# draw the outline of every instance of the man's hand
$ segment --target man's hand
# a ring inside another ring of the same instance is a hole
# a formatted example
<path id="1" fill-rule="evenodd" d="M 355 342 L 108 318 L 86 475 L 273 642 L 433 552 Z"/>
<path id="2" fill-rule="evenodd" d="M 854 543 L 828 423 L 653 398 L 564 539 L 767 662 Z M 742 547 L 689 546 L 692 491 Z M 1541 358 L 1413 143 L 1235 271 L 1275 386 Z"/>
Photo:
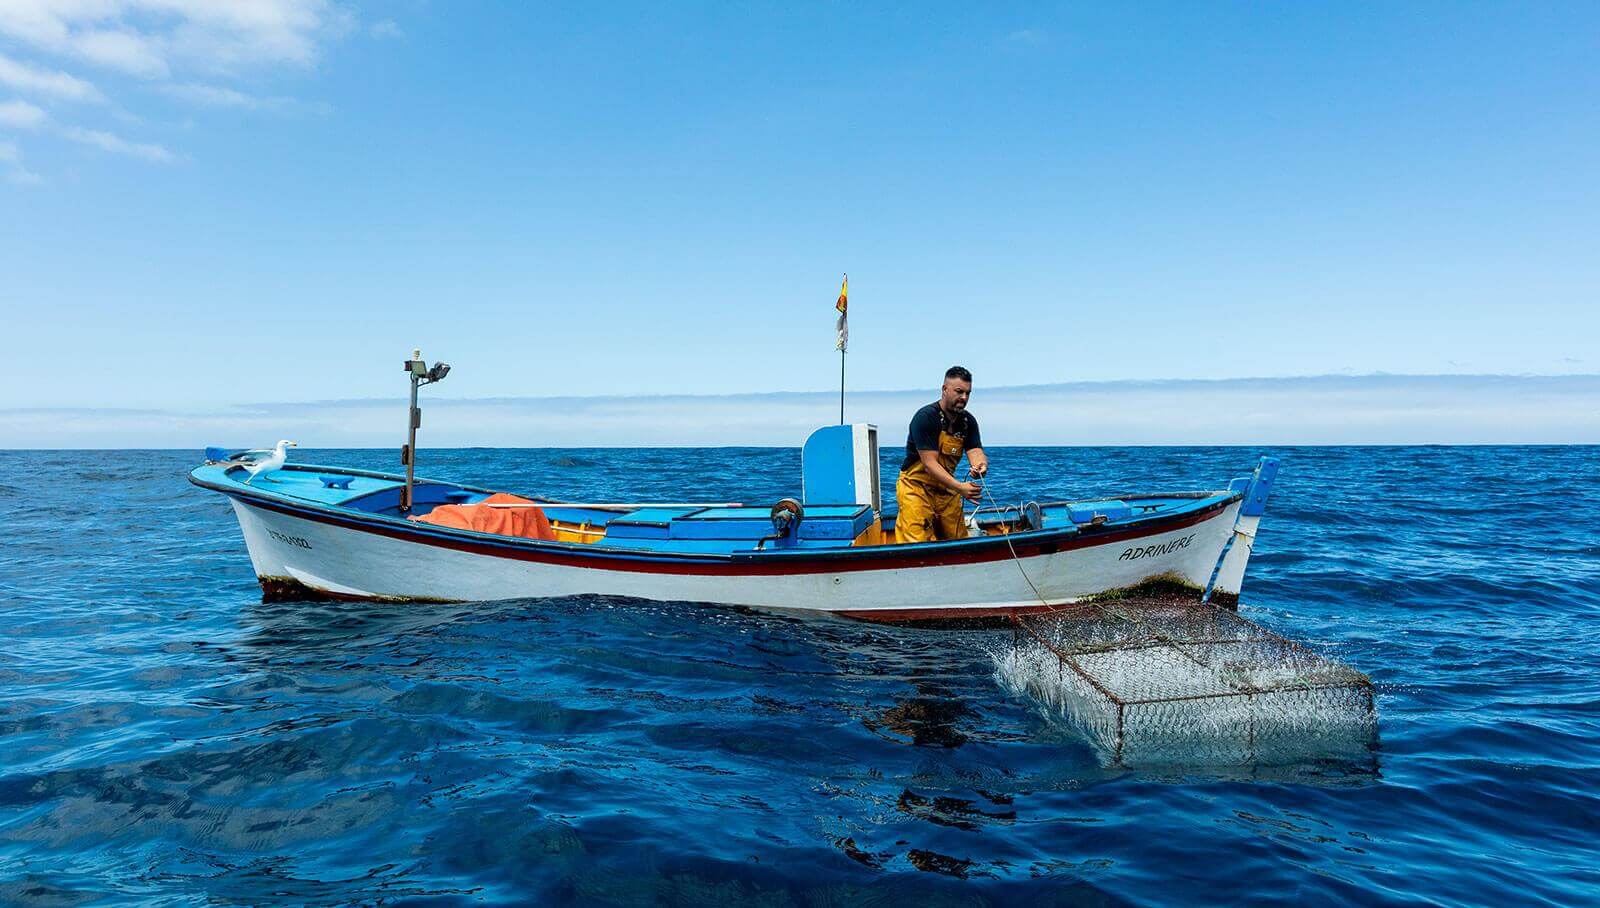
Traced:
<path id="1" fill-rule="evenodd" d="M 982 487 L 976 483 L 970 482 L 962 482 L 956 484 L 955 488 L 962 497 L 974 502 L 980 502 L 982 495 Z"/>
<path id="2" fill-rule="evenodd" d="M 967 451 L 969 467 L 969 478 L 976 479 L 982 479 L 988 474 L 989 462 L 985 452 L 980 448 L 972 448 Z"/>

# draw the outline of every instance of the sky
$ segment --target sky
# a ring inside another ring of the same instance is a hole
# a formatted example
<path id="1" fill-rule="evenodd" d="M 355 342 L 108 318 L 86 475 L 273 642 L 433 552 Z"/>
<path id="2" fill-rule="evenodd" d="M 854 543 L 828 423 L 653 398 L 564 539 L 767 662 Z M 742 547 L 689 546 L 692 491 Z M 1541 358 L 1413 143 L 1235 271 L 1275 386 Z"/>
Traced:
<path id="1" fill-rule="evenodd" d="M 455 366 L 432 399 L 823 393 L 838 386 L 832 307 L 843 271 L 851 281 L 850 387 L 864 391 L 934 390 L 947 364 L 964 363 L 983 387 L 1371 374 L 1600 374 L 1600 7 L 1593 4 L 1091 4 L 1006 8 L 967 4 L 514 4 L 300 0 L 0 0 L 0 322 L 9 341 L 0 410 L 79 408 L 198 412 L 269 402 L 396 399 L 406 391 L 400 364 L 414 346 Z M 30 445 L 14 421 L 0 420 L 0 447 Z"/>

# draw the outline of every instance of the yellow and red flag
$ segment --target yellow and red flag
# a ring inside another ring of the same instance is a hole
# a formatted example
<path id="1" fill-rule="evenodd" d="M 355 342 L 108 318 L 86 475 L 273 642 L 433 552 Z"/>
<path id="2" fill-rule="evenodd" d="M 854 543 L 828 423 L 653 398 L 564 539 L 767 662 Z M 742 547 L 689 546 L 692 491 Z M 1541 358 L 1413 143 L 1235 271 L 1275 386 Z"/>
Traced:
<path id="1" fill-rule="evenodd" d="M 848 338 L 847 311 L 848 307 L 848 277 L 846 273 L 843 278 L 839 295 L 836 304 L 836 308 L 839 314 L 836 324 L 837 337 L 836 348 L 842 352 L 847 350 Z"/>

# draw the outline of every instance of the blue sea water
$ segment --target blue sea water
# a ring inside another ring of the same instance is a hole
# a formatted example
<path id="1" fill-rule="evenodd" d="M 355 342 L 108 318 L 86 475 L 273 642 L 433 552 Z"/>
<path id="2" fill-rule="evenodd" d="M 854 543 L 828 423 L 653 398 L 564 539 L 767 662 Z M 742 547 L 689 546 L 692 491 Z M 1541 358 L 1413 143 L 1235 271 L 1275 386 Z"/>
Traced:
<path id="1" fill-rule="evenodd" d="M 1226 903 L 1565 904 L 1600 901 L 1600 456 L 1594 448 L 1280 448 L 1284 466 L 1245 589 L 1241 614 L 1367 672 L 1377 685 L 1380 729 L 1368 759 L 1137 769 L 1108 765 L 1078 733 L 998 683 L 993 653 L 1011 642 L 1005 630 L 930 631 L 673 604 L 585 598 L 454 605 L 262 603 L 230 508 L 183 479 L 199 452 L 0 452 L 0 903 L 700 903 L 777 905 Z M 425 475 L 572 498 L 691 498 L 767 501 L 796 490 L 799 454 L 795 450 L 426 450 Z M 999 497 L 1081 497 L 1138 490 L 1214 487 L 1252 467 L 1256 452 L 1237 448 L 999 449 L 993 451 Z M 394 470 L 393 451 L 296 451 L 295 460 Z"/>

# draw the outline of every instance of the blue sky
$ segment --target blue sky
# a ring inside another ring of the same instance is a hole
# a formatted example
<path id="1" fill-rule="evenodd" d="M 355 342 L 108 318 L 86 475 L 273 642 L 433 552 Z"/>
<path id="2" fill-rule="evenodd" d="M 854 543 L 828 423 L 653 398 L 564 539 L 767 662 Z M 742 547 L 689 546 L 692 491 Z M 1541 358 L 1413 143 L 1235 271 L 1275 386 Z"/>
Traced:
<path id="1" fill-rule="evenodd" d="M 852 274 L 852 388 L 934 388 L 945 365 L 962 361 L 984 385 L 1384 373 L 1600 373 L 1600 7 L 1593 4 L 1100 4 L 1041 9 L 970 5 L 572 5 L 161 0 L 10 0 L 0 5 L 0 317 L 10 341 L 0 407 L 184 407 L 395 396 L 405 388 L 398 363 L 414 345 L 457 366 L 438 398 L 826 391 L 838 380 L 831 311 L 841 270 Z"/>

